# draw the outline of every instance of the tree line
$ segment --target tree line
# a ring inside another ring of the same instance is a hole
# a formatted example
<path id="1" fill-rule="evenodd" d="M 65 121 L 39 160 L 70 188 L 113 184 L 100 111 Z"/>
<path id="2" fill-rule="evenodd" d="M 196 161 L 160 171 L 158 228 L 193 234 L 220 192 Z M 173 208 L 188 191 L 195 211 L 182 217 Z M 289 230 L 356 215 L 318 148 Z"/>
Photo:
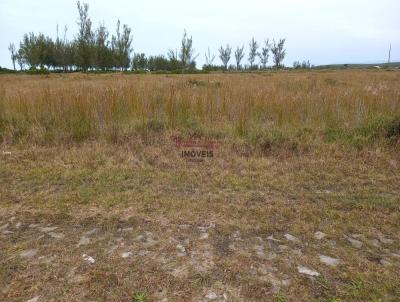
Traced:
<path id="1" fill-rule="evenodd" d="M 89 6 L 85 3 L 81 4 L 78 0 L 77 5 L 79 17 L 77 22 L 78 31 L 72 40 L 67 39 L 68 28 L 65 27 L 61 38 L 57 27 L 57 36 L 55 40 L 41 33 L 37 34 L 31 33 L 25 34 L 17 49 L 12 42 L 9 46 L 14 71 L 18 63 L 20 70 L 37 68 L 58 71 L 86 71 L 90 70 L 103 71 L 119 70 L 124 71 L 128 70 L 143 71 L 176 71 L 195 70 L 197 56 L 193 44 L 193 39 L 184 31 L 179 50 L 169 50 L 166 56 L 164 55 L 147 56 L 143 53 L 133 53 L 132 43 L 133 39 L 131 29 L 127 24 L 122 25 L 118 19 L 115 33 L 111 35 L 103 22 L 95 29 L 89 16 Z M 204 70 L 219 70 L 266 69 L 270 55 L 272 55 L 273 68 L 284 68 L 283 61 L 286 55 L 285 38 L 270 42 L 267 38 L 261 46 L 253 37 L 249 43 L 248 64 L 242 64 L 246 54 L 244 45 L 238 46 L 234 49 L 228 44 L 219 48 L 218 55 L 222 65 L 214 64 L 216 56 L 208 50 L 205 54 Z M 234 59 L 234 65 L 228 63 Z"/>
<path id="2" fill-rule="evenodd" d="M 268 39 L 264 41 L 264 44 L 260 45 L 258 43 L 253 37 L 249 43 L 248 65 L 242 65 L 242 62 L 245 56 L 244 45 L 236 47 L 233 52 L 233 56 L 236 63 L 228 66 L 231 59 L 232 53 L 232 48 L 228 43 L 225 47 L 221 46 L 219 49 L 219 58 L 222 63 L 222 69 L 227 70 L 227 69 L 236 70 L 248 69 L 252 70 L 259 69 L 267 69 L 267 63 L 271 53 L 273 57 L 273 68 L 284 68 L 283 61 L 286 55 L 285 43 L 287 39 L 280 39 L 277 41 L 273 40 L 271 43 Z M 203 69 L 220 69 L 219 66 L 214 66 L 213 63 L 215 56 L 211 55 L 209 50 L 205 55 L 206 63 L 203 67 Z M 255 61 L 259 58 L 259 62 Z"/>
<path id="3" fill-rule="evenodd" d="M 17 62 L 21 70 L 26 67 L 36 69 L 37 67 L 64 71 L 81 70 L 86 71 L 91 69 L 100 70 L 109 70 L 114 69 L 127 70 L 131 64 L 130 56 L 132 51 L 132 32 L 130 27 L 125 24 L 121 26 L 119 19 L 116 28 L 116 33 L 111 36 L 104 24 L 100 24 L 98 28 L 94 29 L 90 18 L 88 14 L 89 8 L 88 3 L 81 4 L 78 0 L 77 5 L 79 15 L 78 24 L 78 32 L 72 41 L 67 40 L 67 34 L 68 28 L 64 27 L 64 33 L 62 38 L 60 38 L 57 25 L 57 37 L 55 41 L 51 38 L 41 33 L 37 34 L 31 33 L 25 34 L 17 50 L 14 44 L 10 44 L 9 49 L 14 69 Z"/>

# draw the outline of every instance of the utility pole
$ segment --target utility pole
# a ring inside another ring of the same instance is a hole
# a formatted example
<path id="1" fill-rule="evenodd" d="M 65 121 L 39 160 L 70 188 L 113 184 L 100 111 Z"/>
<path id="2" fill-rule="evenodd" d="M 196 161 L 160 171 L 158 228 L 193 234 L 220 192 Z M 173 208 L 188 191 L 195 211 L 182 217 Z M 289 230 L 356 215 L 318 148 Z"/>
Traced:
<path id="1" fill-rule="evenodd" d="M 391 42 L 390 44 L 388 56 L 388 66 L 390 64 L 391 56 Z"/>

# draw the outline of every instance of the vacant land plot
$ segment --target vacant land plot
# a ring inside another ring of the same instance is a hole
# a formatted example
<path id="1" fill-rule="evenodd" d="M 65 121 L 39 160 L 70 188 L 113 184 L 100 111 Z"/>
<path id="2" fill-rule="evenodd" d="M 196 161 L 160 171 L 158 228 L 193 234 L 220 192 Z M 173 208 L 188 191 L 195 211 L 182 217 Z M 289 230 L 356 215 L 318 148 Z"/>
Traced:
<path id="1" fill-rule="evenodd" d="M 0 76 L 0 301 L 115 301 L 399 301 L 400 290 L 400 71 L 347 71 L 189 75 L 98 75 Z"/>

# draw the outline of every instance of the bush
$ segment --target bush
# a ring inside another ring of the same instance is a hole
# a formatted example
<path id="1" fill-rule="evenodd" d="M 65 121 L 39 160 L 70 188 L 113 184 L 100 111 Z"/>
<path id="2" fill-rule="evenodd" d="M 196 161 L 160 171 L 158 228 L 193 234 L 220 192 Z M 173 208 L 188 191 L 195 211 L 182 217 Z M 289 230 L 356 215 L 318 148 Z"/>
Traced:
<path id="1" fill-rule="evenodd" d="M 0 74 L 12 73 L 16 73 L 16 71 L 11 69 L 5 68 L 4 68 L 0 66 Z"/>
<path id="2" fill-rule="evenodd" d="M 328 142 L 339 142 L 355 146 L 359 149 L 385 139 L 390 142 L 400 140 L 400 118 L 387 119 L 385 118 L 377 118 L 366 122 L 358 127 L 352 128 L 347 128 L 340 126 L 329 127 L 325 129 L 325 137 Z"/>
<path id="3" fill-rule="evenodd" d="M 146 129 L 152 132 L 159 133 L 163 132 L 164 131 L 166 127 L 164 122 L 156 119 L 151 119 L 147 121 L 144 126 L 145 126 Z"/>
<path id="4" fill-rule="evenodd" d="M 400 139 L 400 117 L 396 117 L 398 118 L 395 118 L 391 121 L 390 121 L 386 127 L 386 137 L 390 139 Z"/>
<path id="5" fill-rule="evenodd" d="M 30 69 L 25 72 L 28 74 L 34 75 L 41 74 L 50 74 L 50 71 L 47 69 L 43 67 L 42 67 L 39 69 L 38 69 L 35 67 L 31 67 Z"/>
<path id="6" fill-rule="evenodd" d="M 202 68 L 203 71 L 208 71 L 206 72 L 215 71 L 221 71 L 225 69 L 221 66 L 215 65 L 210 65 L 204 64 Z"/>

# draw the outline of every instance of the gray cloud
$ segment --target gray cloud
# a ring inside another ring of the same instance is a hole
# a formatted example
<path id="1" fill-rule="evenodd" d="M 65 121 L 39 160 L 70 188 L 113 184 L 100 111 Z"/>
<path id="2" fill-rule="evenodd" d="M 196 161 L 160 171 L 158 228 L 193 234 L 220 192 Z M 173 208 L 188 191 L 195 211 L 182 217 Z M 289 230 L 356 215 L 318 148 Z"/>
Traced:
<path id="1" fill-rule="evenodd" d="M 219 46 L 228 43 L 234 46 L 244 44 L 247 49 L 248 42 L 253 35 L 260 42 L 266 38 L 286 37 L 288 54 L 284 64 L 291 65 L 294 60 L 309 59 L 314 64 L 357 62 L 380 62 L 386 59 L 388 46 L 390 40 L 393 48 L 392 58 L 400 61 L 400 19 L 398 15 L 400 4 L 398 0 L 365 1 L 357 0 L 291 0 L 271 1 L 253 0 L 241 1 L 217 0 L 190 1 L 172 0 L 166 1 L 108 0 L 88 0 L 90 7 L 90 14 L 95 27 L 103 20 L 110 31 L 114 31 L 117 18 L 133 28 L 134 40 L 134 51 L 150 54 L 165 54 L 169 48 L 177 48 L 184 28 L 193 36 L 196 50 L 200 55 L 197 61 L 199 66 L 204 62 L 204 53 L 208 47 L 216 53 Z M 50 0 L 1 0 L 0 5 L 0 26 L 1 30 L 0 51 L 0 66 L 12 67 L 7 48 L 10 42 L 18 43 L 24 34 L 30 31 L 41 32 L 55 37 L 57 23 L 61 30 L 68 24 L 70 39 L 76 31 L 77 10 L 75 1 L 65 0 L 54 1 Z"/>

